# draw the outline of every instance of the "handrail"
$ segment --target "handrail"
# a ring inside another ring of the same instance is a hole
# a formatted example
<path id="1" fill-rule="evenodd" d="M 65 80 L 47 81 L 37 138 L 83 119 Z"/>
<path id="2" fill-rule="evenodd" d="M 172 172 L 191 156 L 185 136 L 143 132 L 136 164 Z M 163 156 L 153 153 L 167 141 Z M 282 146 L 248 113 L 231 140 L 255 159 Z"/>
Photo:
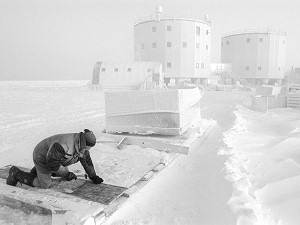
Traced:
<path id="1" fill-rule="evenodd" d="M 222 35 L 222 38 L 235 35 L 244 34 L 254 34 L 258 33 L 269 34 L 277 34 L 281 35 L 286 36 L 286 33 L 282 31 L 273 29 L 265 28 L 267 29 L 250 29 L 238 30 L 226 33 Z"/>
<path id="2" fill-rule="evenodd" d="M 203 19 L 199 16 L 193 15 L 175 14 L 160 14 L 159 16 L 160 20 L 173 19 L 171 20 L 181 19 L 190 20 L 194 20 L 205 23 L 209 25 L 211 25 L 211 21 L 205 20 Z M 139 18 L 135 23 L 135 25 L 139 24 L 140 23 L 155 20 L 159 17 L 158 16 L 156 13 L 154 13 L 149 16 L 145 17 L 143 17 Z"/>

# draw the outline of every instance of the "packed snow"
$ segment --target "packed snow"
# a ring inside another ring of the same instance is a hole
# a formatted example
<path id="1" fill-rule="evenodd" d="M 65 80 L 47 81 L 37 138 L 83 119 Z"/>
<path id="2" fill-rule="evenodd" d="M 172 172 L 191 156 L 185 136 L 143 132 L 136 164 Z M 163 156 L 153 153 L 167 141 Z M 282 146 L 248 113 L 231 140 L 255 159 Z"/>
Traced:
<path id="1" fill-rule="evenodd" d="M 108 219 L 104 224 L 168 224 L 233 225 L 293 225 L 299 223 L 300 195 L 299 152 L 298 147 L 300 143 L 300 114 L 298 110 L 287 108 L 272 109 L 266 112 L 257 112 L 250 109 L 251 91 L 230 88 L 223 91 L 206 90 L 201 100 L 201 117 L 216 126 L 203 138 L 201 146 L 190 154 L 179 156 L 144 187 L 126 201 L 123 206 Z M 105 127 L 104 93 L 99 90 L 91 90 L 88 86 L 88 81 L 54 81 L 32 82 L 0 82 L 0 139 L 1 167 L 12 164 L 30 168 L 32 164 L 32 151 L 36 144 L 45 137 L 58 133 L 79 132 L 86 128 L 93 130 L 97 136 Z M 141 148 L 137 149 L 129 146 L 122 151 L 123 157 L 111 148 L 112 144 L 99 143 L 91 151 L 97 172 L 109 183 L 129 186 L 156 164 L 166 159 L 167 154 L 155 150 Z M 6 215 L 2 212 L 12 213 L 5 206 L 1 206 L 0 223 Z M 80 166 L 74 166 L 75 172 L 82 172 Z M 11 223 L 19 220 L 15 218 Z M 22 217 L 21 212 L 16 212 Z"/>
<path id="2" fill-rule="evenodd" d="M 287 108 L 283 108 L 273 109 L 263 113 L 252 111 L 242 106 L 238 106 L 235 112 L 236 120 L 234 127 L 224 134 L 224 140 L 229 148 L 220 150 L 219 154 L 228 155 L 228 159 L 225 164 L 226 178 L 233 183 L 233 193 L 228 203 L 232 210 L 238 214 L 238 220 L 237 224 L 265 224 L 272 225 L 279 224 L 290 225 L 299 224 L 300 218 L 298 213 L 300 206 L 300 188 L 299 158 L 300 130 L 300 115 L 298 110 Z"/>

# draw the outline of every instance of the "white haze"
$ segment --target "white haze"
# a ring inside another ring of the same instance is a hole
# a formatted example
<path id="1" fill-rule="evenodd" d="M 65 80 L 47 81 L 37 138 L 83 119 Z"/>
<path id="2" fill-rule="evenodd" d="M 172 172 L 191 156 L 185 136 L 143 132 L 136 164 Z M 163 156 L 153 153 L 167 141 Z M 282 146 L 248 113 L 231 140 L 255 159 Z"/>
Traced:
<path id="1" fill-rule="evenodd" d="M 299 12 L 300 1 L 296 0 L 103 0 L 99 1 L 93 0 L 25 0 L 0 0 L 0 80 L 59 80 L 90 79 L 95 61 L 132 61 L 134 49 L 133 30 L 134 23 L 140 18 L 149 16 L 154 13 L 155 6 L 161 5 L 165 14 L 172 14 L 195 15 L 202 18 L 207 14 L 212 22 L 212 56 L 211 61 L 215 63 L 220 62 L 221 35 L 236 30 L 270 28 L 285 31 L 287 35 L 286 64 L 287 68 L 300 66 L 299 62 L 300 54 L 300 16 Z"/>

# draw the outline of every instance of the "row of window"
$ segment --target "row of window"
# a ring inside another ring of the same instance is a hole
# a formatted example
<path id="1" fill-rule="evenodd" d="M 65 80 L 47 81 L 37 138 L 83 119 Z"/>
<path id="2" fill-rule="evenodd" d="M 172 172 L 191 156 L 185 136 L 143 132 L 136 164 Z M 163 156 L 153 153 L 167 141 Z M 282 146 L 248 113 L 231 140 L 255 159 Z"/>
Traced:
<path id="1" fill-rule="evenodd" d="M 263 67 L 259 66 L 257 67 L 258 71 L 261 71 L 263 69 L 261 68 Z M 250 67 L 248 66 L 246 66 L 245 69 L 247 71 L 249 71 Z M 278 71 L 282 70 L 280 69 L 282 68 L 278 67 Z"/>
<path id="2" fill-rule="evenodd" d="M 171 62 L 167 62 L 167 68 L 172 68 L 172 64 Z M 119 70 L 119 68 L 113 68 L 113 72 L 118 72 Z M 101 68 L 101 72 L 106 72 L 106 68 Z M 132 68 L 126 68 L 128 69 L 125 71 L 130 72 L 132 71 Z M 200 66 L 201 64 L 201 69 L 205 68 L 204 67 L 204 63 L 201 63 Z M 150 67 L 149 69 L 148 67 L 147 72 L 151 72 L 152 71 Z M 199 64 L 200 63 L 196 63 L 196 68 L 199 68 Z M 248 69 L 249 71 L 249 68 Z"/>
<path id="3" fill-rule="evenodd" d="M 118 72 L 119 70 L 119 68 L 113 68 L 113 72 Z M 101 68 L 101 72 L 106 72 L 106 68 Z M 132 68 L 126 68 L 128 69 L 125 71 L 130 72 L 132 71 Z M 148 67 L 147 72 L 151 72 L 152 71 L 150 67 L 149 69 Z"/>
<path id="4" fill-rule="evenodd" d="M 246 40 L 247 43 L 250 43 L 251 41 L 250 37 L 249 39 L 248 37 Z M 258 41 L 262 43 L 263 42 L 263 38 L 259 38 Z M 226 44 L 227 45 L 229 45 L 229 41 L 227 39 Z M 285 44 L 285 42 L 283 39 L 282 43 Z M 222 45 L 223 47 L 223 43 L 222 41 Z"/>
<path id="5" fill-rule="evenodd" d="M 183 48 L 187 48 L 187 42 L 182 42 L 182 46 Z M 172 42 L 167 42 L 166 45 L 166 47 L 172 47 Z M 152 44 L 152 48 L 156 48 L 157 46 L 156 42 L 153 42 Z M 196 43 L 196 48 L 200 48 L 200 44 L 198 43 Z M 145 48 L 144 44 L 141 44 L 141 49 L 144 49 Z M 206 50 L 208 50 L 208 45 L 206 45 Z"/>
<path id="6" fill-rule="evenodd" d="M 198 26 L 196 26 L 196 31 L 195 31 L 197 36 L 200 36 L 200 27 Z M 172 31 L 172 26 L 171 25 L 167 25 L 166 30 L 167 31 Z M 157 31 L 156 26 L 152 26 L 152 32 L 156 32 Z M 209 34 L 209 30 L 206 30 L 206 35 L 208 35 Z"/>
<path id="7" fill-rule="evenodd" d="M 172 63 L 171 62 L 167 62 L 167 68 L 172 68 Z M 201 63 L 200 66 L 201 64 L 201 69 L 204 69 L 204 63 Z M 196 68 L 199 68 L 199 64 L 200 63 L 196 63 Z"/>

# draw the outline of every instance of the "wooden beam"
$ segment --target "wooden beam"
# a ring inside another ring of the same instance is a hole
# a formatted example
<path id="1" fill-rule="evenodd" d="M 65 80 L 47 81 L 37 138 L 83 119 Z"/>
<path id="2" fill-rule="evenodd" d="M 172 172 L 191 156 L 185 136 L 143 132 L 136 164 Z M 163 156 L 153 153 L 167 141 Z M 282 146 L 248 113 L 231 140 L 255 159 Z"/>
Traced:
<path id="1" fill-rule="evenodd" d="M 185 154 L 187 155 L 190 147 L 176 143 L 176 140 L 166 139 L 161 138 L 149 137 L 145 136 L 145 137 L 130 135 L 123 135 L 115 134 L 101 133 L 100 137 L 109 138 L 116 141 L 117 142 L 121 141 L 124 137 L 127 137 L 127 144 L 134 145 L 138 145 L 138 146 L 151 148 L 163 151 L 176 153 Z M 96 141 L 101 143 L 100 139 L 99 141 Z"/>

